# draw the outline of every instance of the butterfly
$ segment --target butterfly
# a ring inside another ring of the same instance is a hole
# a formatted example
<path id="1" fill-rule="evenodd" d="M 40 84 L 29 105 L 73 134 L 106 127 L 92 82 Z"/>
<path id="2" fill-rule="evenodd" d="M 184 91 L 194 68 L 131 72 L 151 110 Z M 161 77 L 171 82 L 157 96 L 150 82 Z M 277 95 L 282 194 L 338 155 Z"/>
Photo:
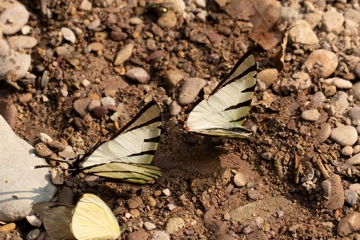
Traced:
<path id="1" fill-rule="evenodd" d="M 231 138 L 247 138 L 252 132 L 248 129 L 242 126 L 249 111 L 251 102 L 253 97 L 256 84 L 257 66 L 256 60 L 254 54 L 249 50 L 236 64 L 227 76 L 220 82 L 207 99 L 202 99 L 196 103 L 189 115 L 187 122 L 184 128 L 187 131 L 203 135 Z"/>
<path id="2" fill-rule="evenodd" d="M 153 181 L 161 175 L 161 170 L 154 165 L 150 165 L 156 151 L 160 137 L 161 129 L 161 112 L 159 107 L 156 102 L 152 101 L 147 104 L 134 118 L 113 136 L 109 141 L 101 142 L 96 145 L 87 153 L 81 158 L 74 163 L 75 168 L 83 172 L 107 178 L 118 179 L 128 182 L 145 184 Z"/>
<path id="3" fill-rule="evenodd" d="M 34 205 L 33 208 L 34 212 L 38 215 L 42 221 L 47 232 L 51 239 L 56 240 L 70 240 L 77 239 L 81 240 L 110 239 L 117 239 L 124 230 L 123 228 L 119 227 L 117 220 L 108 206 L 98 197 L 92 194 L 84 194 L 77 204 L 76 206 L 72 206 L 55 203 L 39 203 Z"/>

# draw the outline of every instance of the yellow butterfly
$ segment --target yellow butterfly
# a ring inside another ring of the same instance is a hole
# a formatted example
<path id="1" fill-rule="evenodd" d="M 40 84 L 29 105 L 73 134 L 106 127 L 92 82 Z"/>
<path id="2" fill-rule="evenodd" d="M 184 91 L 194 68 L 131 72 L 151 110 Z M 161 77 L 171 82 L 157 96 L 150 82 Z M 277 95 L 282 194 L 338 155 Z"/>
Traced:
<path id="1" fill-rule="evenodd" d="M 92 194 L 84 194 L 77 204 L 76 206 L 71 206 L 54 203 L 39 203 L 34 205 L 33 208 L 34 212 L 39 215 L 50 238 L 54 240 L 86 240 L 105 239 L 114 240 L 118 238 L 123 231 L 123 229 L 119 227 L 117 220 L 108 206 L 98 197 Z"/>

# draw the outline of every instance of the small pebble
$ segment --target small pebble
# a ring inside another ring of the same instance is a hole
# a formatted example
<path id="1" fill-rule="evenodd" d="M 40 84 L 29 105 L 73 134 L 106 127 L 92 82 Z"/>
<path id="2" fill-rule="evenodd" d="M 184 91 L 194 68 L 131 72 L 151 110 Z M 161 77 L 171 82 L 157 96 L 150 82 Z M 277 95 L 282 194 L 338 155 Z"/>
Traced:
<path id="1" fill-rule="evenodd" d="M 144 228 L 148 231 L 150 231 L 156 229 L 156 225 L 154 223 L 148 222 L 144 222 Z"/>
<path id="2" fill-rule="evenodd" d="M 151 207 L 155 207 L 156 205 L 156 200 L 151 196 L 150 195 L 147 199 L 147 204 Z"/>
<path id="3" fill-rule="evenodd" d="M 247 178 L 246 177 L 242 172 L 237 172 L 239 173 L 236 173 L 233 179 L 235 186 L 240 187 L 245 186 L 247 182 Z"/>
<path id="4" fill-rule="evenodd" d="M 324 180 L 321 184 L 321 186 L 323 191 L 324 197 L 329 197 L 331 193 L 331 184 L 330 180 Z"/>
<path id="5" fill-rule="evenodd" d="M 318 110 L 316 109 L 312 109 L 310 110 L 306 110 L 302 112 L 301 117 L 303 119 L 309 121 L 314 121 L 318 120 L 318 119 L 320 116 L 320 114 Z"/>
<path id="6" fill-rule="evenodd" d="M 224 220 L 229 221 L 231 217 L 229 213 L 230 212 L 225 212 L 224 214 L 224 218 L 223 216 Z"/>
<path id="7" fill-rule="evenodd" d="M 162 231 L 155 231 L 151 239 L 154 240 L 170 240 L 170 238 L 168 234 L 166 232 Z"/>
<path id="8" fill-rule="evenodd" d="M 177 207 L 173 204 L 171 203 L 167 205 L 168 209 L 171 211 L 175 209 Z"/>
<path id="9" fill-rule="evenodd" d="M 47 157 L 51 155 L 52 151 L 43 143 L 39 143 L 35 145 L 35 150 L 36 154 L 40 157 Z"/>
<path id="10" fill-rule="evenodd" d="M 92 7 L 92 3 L 91 2 L 87 0 L 83 0 L 80 5 L 80 9 L 86 11 L 91 11 Z"/>
<path id="11" fill-rule="evenodd" d="M 253 200 L 257 200 L 262 198 L 262 194 L 257 190 L 249 190 L 247 193 L 248 197 Z"/>
<path id="12" fill-rule="evenodd" d="M 331 125 L 328 123 L 323 123 L 317 133 L 316 138 L 319 143 L 322 143 L 326 141 L 330 135 L 331 131 Z"/>
<path id="13" fill-rule="evenodd" d="M 345 202 L 351 206 L 355 205 L 357 201 L 358 197 L 358 194 L 354 191 L 350 189 L 346 189 L 348 190 L 345 190 Z"/>
<path id="14" fill-rule="evenodd" d="M 76 41 L 76 37 L 74 33 L 71 29 L 64 27 L 62 27 L 61 30 L 62 33 L 64 38 L 68 41 L 72 43 L 75 43 Z"/>
<path id="15" fill-rule="evenodd" d="M 145 69 L 139 67 L 137 68 L 133 68 L 127 71 L 125 75 L 125 76 L 134 81 L 136 81 L 143 84 L 147 83 L 150 79 L 150 76 Z"/>
<path id="16" fill-rule="evenodd" d="M 345 156 L 351 156 L 353 153 L 353 148 L 350 146 L 345 146 L 341 151 L 341 153 Z"/>
<path id="17" fill-rule="evenodd" d="M 171 193 L 169 189 L 165 189 L 162 191 L 165 196 L 170 196 L 171 194 Z"/>
<path id="18" fill-rule="evenodd" d="M 272 156 L 273 155 L 269 152 L 265 152 L 263 153 L 262 153 L 261 157 L 265 159 L 266 160 L 271 160 Z"/>
<path id="19" fill-rule="evenodd" d="M 126 45 L 117 53 L 117 54 L 114 61 L 114 65 L 117 66 L 123 64 L 125 61 L 129 59 L 131 55 L 134 48 L 134 44 L 130 43 Z"/>
<path id="20" fill-rule="evenodd" d="M 184 84 L 182 86 L 179 95 L 178 103 L 181 105 L 186 105 L 194 101 L 196 97 L 199 93 L 202 88 L 206 85 L 206 81 L 204 79 L 196 78 L 188 78 L 190 79 L 186 80 Z"/>
<path id="21" fill-rule="evenodd" d="M 33 226 L 38 227 L 40 227 L 42 225 L 42 221 L 37 217 L 34 215 L 30 215 L 32 216 L 26 216 L 27 221 Z"/>
<path id="22" fill-rule="evenodd" d="M 176 116 L 181 112 L 182 108 L 177 102 L 178 101 L 172 101 L 169 107 L 169 111 L 171 115 L 172 116 Z"/>
<path id="23" fill-rule="evenodd" d="M 302 69 L 305 69 L 307 72 L 315 74 L 319 77 L 323 77 L 324 78 L 328 77 L 335 72 L 336 69 L 338 65 L 338 58 L 335 53 L 332 52 L 327 50 L 321 49 L 320 50 L 316 50 L 311 53 L 305 61 L 302 66 Z"/>
<path id="24" fill-rule="evenodd" d="M 74 151 L 71 146 L 66 146 L 66 148 L 62 151 L 58 153 L 59 156 L 65 159 L 67 158 L 72 159 L 73 159 L 77 156 L 76 155 Z"/>
<path id="25" fill-rule="evenodd" d="M 176 14 L 171 9 L 170 11 L 170 8 L 166 14 L 164 14 L 158 18 L 157 23 L 160 26 L 166 28 L 172 28 L 176 26 L 177 20 Z"/>
<path id="26" fill-rule="evenodd" d="M 172 217 L 174 218 L 169 218 L 166 223 L 165 228 L 166 233 L 170 234 L 174 234 L 179 230 L 185 226 L 185 223 L 183 219 L 179 217 Z"/>
<path id="27" fill-rule="evenodd" d="M 52 168 L 50 171 L 50 176 L 51 182 L 55 185 L 62 185 L 64 183 L 64 179 L 57 170 L 58 169 Z"/>
<path id="28" fill-rule="evenodd" d="M 127 204 L 130 209 L 134 209 L 140 207 L 142 204 L 142 199 L 140 197 L 136 196 L 134 197 L 133 197 L 127 200 Z"/>
<path id="29" fill-rule="evenodd" d="M 141 231 L 135 231 L 128 234 L 127 239 L 128 240 L 147 240 L 149 238 L 149 234 L 145 231 L 143 230 L 139 230 Z"/>
<path id="30" fill-rule="evenodd" d="M 30 231 L 26 236 L 26 240 L 33 240 L 37 239 L 38 235 L 39 237 L 40 231 L 39 229 L 34 229 Z"/>

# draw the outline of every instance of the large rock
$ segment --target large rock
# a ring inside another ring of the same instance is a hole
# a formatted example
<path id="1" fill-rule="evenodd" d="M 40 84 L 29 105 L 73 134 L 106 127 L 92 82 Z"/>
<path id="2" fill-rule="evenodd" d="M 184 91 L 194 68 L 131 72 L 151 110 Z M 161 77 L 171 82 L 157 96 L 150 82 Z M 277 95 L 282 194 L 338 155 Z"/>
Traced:
<path id="1" fill-rule="evenodd" d="M 49 169 L 47 168 L 31 169 L 37 165 L 42 165 L 46 164 L 43 159 L 30 155 L 33 149 L 33 147 L 23 140 L 18 137 L 12 130 L 6 121 L 0 115 L 0 174 L 1 178 L 0 185 L 0 221 L 14 221 L 22 219 L 29 214 L 33 205 L 40 202 L 48 202 L 53 198 L 57 188 L 51 184 L 49 174 Z"/>

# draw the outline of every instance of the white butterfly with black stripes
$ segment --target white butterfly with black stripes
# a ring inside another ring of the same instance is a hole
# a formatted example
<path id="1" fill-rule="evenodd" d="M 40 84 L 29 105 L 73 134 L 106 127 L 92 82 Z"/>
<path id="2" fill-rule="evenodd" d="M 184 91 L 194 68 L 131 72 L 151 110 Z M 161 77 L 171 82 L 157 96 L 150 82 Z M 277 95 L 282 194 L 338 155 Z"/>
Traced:
<path id="1" fill-rule="evenodd" d="M 254 54 L 249 51 L 239 60 L 231 71 L 218 85 L 211 94 L 208 99 L 203 99 L 197 103 L 195 105 L 188 118 L 187 123 L 184 129 L 190 132 L 194 132 L 198 134 L 230 138 L 244 138 L 249 137 L 251 131 L 242 126 L 249 111 L 256 84 L 257 65 Z"/>
<path id="2" fill-rule="evenodd" d="M 161 129 L 161 112 L 159 106 L 153 101 L 145 106 L 127 125 L 120 130 L 108 141 L 97 144 L 94 148 L 75 163 L 75 167 L 83 172 L 88 173 L 107 178 L 119 179 L 126 182 L 143 183 L 151 182 L 161 176 L 161 171 L 157 166 L 150 165 L 156 151 L 160 137 Z"/>

